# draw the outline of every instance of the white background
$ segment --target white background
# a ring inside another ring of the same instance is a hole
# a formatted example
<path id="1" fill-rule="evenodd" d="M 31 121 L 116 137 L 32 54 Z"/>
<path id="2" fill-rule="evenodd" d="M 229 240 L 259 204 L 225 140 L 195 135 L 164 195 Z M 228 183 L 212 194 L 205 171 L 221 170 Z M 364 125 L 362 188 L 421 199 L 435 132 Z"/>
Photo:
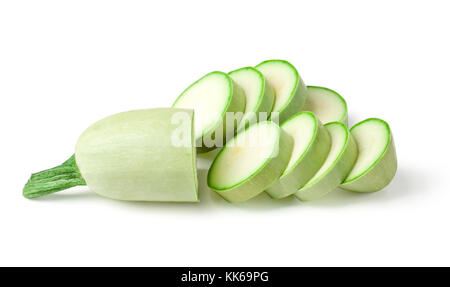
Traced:
<path id="1" fill-rule="evenodd" d="M 0 68 L 1 128 L 0 169 L 0 265 L 30 266 L 113 266 L 226 266 L 230 265 L 249 266 L 351 266 L 450 265 L 450 239 L 449 130 L 448 126 L 450 46 L 449 32 L 450 22 L 448 1 L 229 1 L 16 1 L 0 1 Z M 83 130 L 98 119 L 125 110 L 169 106 L 187 85 L 212 70 L 228 71 L 272 58 L 287 59 L 297 67 L 306 84 L 330 87 L 343 95 L 349 104 L 350 125 L 369 117 L 380 117 L 389 122 L 394 134 L 399 162 L 398 172 L 392 183 L 382 191 L 372 194 L 359 194 L 337 191 L 316 202 L 302 203 L 294 199 L 274 201 L 264 195 L 242 204 L 230 205 L 205 188 L 205 170 L 200 170 L 201 202 L 197 204 L 129 203 L 102 198 L 82 187 L 34 200 L 23 199 L 20 191 L 31 173 L 59 164 L 73 153 L 76 140 Z"/>

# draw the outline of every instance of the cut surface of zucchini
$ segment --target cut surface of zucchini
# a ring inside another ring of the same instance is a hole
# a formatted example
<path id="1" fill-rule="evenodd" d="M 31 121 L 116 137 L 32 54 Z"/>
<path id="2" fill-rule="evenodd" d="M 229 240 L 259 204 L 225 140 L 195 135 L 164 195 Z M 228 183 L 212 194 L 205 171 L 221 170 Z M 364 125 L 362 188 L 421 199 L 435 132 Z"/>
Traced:
<path id="1" fill-rule="evenodd" d="M 306 88 L 296 68 L 288 62 L 283 60 L 268 60 L 257 65 L 256 68 L 262 73 L 273 88 L 275 92 L 275 101 L 271 112 L 278 113 L 278 121 L 280 124 L 301 110 L 307 97 Z"/>
<path id="2" fill-rule="evenodd" d="M 282 124 L 281 128 L 294 139 L 294 145 L 289 162 L 285 170 L 277 182 L 270 186 L 266 191 L 270 196 L 277 199 L 289 196 L 296 192 L 313 177 L 315 173 L 319 170 L 326 158 L 331 145 L 330 135 L 313 113 L 309 112 L 300 112 Z"/>
<path id="3" fill-rule="evenodd" d="M 214 160 L 209 170 L 207 180 L 209 187 L 220 195 L 229 202 L 239 202 L 247 200 L 261 193 L 270 185 L 277 180 L 287 166 L 292 149 L 293 142 L 291 137 L 287 134 L 277 125 L 270 121 L 265 121 L 253 125 L 236 135 L 236 137 L 229 141 Z"/>
<path id="4" fill-rule="evenodd" d="M 113 199 L 133 201 L 198 201 L 196 165 L 196 150 L 194 145 L 193 126 L 193 111 L 169 108 L 154 109 L 133 111 L 116 114 L 99 121 L 90 126 L 80 137 L 76 145 L 75 159 L 79 169 L 89 188 L 98 194 Z M 183 113 L 187 122 L 183 123 L 181 127 L 185 133 L 188 137 L 186 144 L 177 146 L 173 144 L 172 133 L 181 128 L 170 121 L 178 113 Z"/>
<path id="5" fill-rule="evenodd" d="M 272 87 L 268 83 L 261 72 L 252 67 L 244 67 L 229 73 L 230 77 L 243 89 L 246 99 L 246 105 L 244 115 L 239 126 L 241 129 L 255 123 L 259 120 L 268 120 L 274 103 L 274 92 Z M 265 115 L 261 115 L 260 113 L 265 113 Z"/>
<path id="6" fill-rule="evenodd" d="M 324 125 L 331 137 L 331 148 L 325 161 L 321 167 L 313 177 L 300 190 L 295 193 L 296 197 L 304 201 L 313 200 L 318 199 L 337 188 L 345 179 L 355 163 L 357 156 L 357 146 L 351 134 L 346 126 L 341 122 L 332 122 Z"/>
<path id="7" fill-rule="evenodd" d="M 243 113 L 245 109 L 245 96 L 242 90 L 226 73 L 215 71 L 206 75 L 188 87 L 178 98 L 173 105 L 174 108 L 193 109 L 195 114 L 195 130 L 194 135 L 199 152 L 207 152 L 217 147 L 207 143 L 207 140 L 213 139 L 220 134 L 222 138 L 221 145 L 225 142 L 227 138 L 231 138 L 234 134 L 236 127 L 226 127 L 226 113 Z"/>
<path id="8" fill-rule="evenodd" d="M 350 130 L 356 142 L 359 153 L 356 162 L 347 178 L 340 187 L 347 190 L 359 192 L 374 192 L 380 190 L 389 184 L 395 175 L 397 168 L 397 161 L 393 137 L 389 126 L 385 121 L 377 118 L 369 118 L 354 125 Z"/>
<path id="9" fill-rule="evenodd" d="M 307 86 L 307 96 L 303 110 L 312 112 L 318 117 L 320 121 L 324 124 L 331 122 L 338 121 L 347 124 L 347 105 L 345 99 L 336 92 L 330 89 L 324 87 L 312 86 Z"/>

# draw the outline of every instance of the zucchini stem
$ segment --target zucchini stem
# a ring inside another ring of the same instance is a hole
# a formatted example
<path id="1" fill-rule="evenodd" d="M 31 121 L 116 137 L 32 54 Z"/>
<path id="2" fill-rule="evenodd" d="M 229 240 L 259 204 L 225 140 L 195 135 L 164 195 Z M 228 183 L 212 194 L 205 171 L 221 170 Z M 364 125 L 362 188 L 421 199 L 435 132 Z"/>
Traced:
<path id="1" fill-rule="evenodd" d="M 69 159 L 60 165 L 55 167 L 32 174 L 30 178 L 23 188 L 23 196 L 30 199 L 39 197 L 53 193 L 73 187 L 87 185 L 81 174 L 76 163 L 74 154 Z"/>

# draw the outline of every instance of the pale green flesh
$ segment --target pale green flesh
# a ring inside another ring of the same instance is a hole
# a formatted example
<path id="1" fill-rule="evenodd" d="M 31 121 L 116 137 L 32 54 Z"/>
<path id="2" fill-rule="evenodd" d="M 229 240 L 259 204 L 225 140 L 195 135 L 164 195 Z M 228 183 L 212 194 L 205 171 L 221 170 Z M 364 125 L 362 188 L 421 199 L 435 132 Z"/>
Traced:
<path id="1" fill-rule="evenodd" d="M 212 164 L 208 174 L 208 186 L 230 202 L 238 202 L 247 200 L 259 194 L 279 177 L 287 165 L 292 148 L 292 139 L 275 124 L 271 122 L 266 121 L 254 125 L 240 133 L 233 139 L 229 141 L 217 156 Z"/>
<path id="2" fill-rule="evenodd" d="M 334 91 L 327 88 L 314 86 L 307 86 L 307 96 L 303 110 L 312 112 L 318 117 L 320 121 L 324 124 L 331 122 L 338 121 L 347 124 L 347 106 L 345 101 L 339 94 Z"/>
<path id="3" fill-rule="evenodd" d="M 263 82 L 264 80 L 259 74 L 257 70 L 251 68 L 247 69 L 242 69 L 235 71 L 229 73 L 230 77 L 244 90 L 246 97 L 246 106 L 244 114 L 255 111 L 262 95 L 264 84 Z"/>
<path id="4" fill-rule="evenodd" d="M 296 83 L 298 80 L 298 76 L 294 70 L 290 66 L 286 65 L 282 62 L 268 62 L 268 63 L 257 66 L 257 69 L 261 71 L 268 80 L 272 87 L 274 88 L 276 96 L 275 102 L 273 107 L 273 111 L 280 112 L 280 109 L 288 102 L 292 92 L 296 87 Z"/>
<path id="5" fill-rule="evenodd" d="M 188 87 L 178 98 L 172 106 L 176 108 L 193 109 L 195 113 L 195 130 L 194 135 L 199 152 L 207 152 L 217 147 L 221 147 L 227 138 L 231 138 L 234 134 L 238 123 L 234 123 L 234 126 L 226 127 L 226 113 L 243 113 L 245 109 L 245 96 L 241 88 L 225 73 L 216 71 L 208 74 Z M 222 137 L 219 144 L 210 139 L 213 139 L 217 136 Z M 205 146 L 205 141 L 210 141 L 212 146 Z M 243 115 L 237 118 L 239 122 Z"/>
<path id="6" fill-rule="evenodd" d="M 256 67 L 265 77 L 269 83 L 273 88 L 275 92 L 275 102 L 272 111 L 280 114 L 277 120 L 281 123 L 300 111 L 304 104 L 306 96 L 306 88 L 297 71 L 293 65 L 286 61 L 280 60 L 267 60 L 256 66 Z"/>
<path id="7" fill-rule="evenodd" d="M 344 189 L 359 192 L 372 192 L 380 190 L 389 184 L 396 172 L 397 168 L 397 161 L 394 142 L 389 126 L 385 121 L 375 118 L 371 118 L 361 122 L 352 127 L 351 132 L 358 146 L 359 154 L 355 164 L 344 183 L 340 187 Z"/>
<path id="8" fill-rule="evenodd" d="M 246 179 L 263 165 L 271 155 L 278 140 L 279 132 L 274 126 L 268 125 L 259 125 L 258 127 L 252 128 L 245 133 L 240 134 L 234 139 L 227 143 L 227 147 L 216 160 L 214 165 L 211 169 L 211 184 L 217 189 L 226 189 Z"/>
<path id="9" fill-rule="evenodd" d="M 331 148 L 325 161 L 317 173 L 307 182 L 303 188 L 296 192 L 297 197 L 302 200 L 313 200 L 318 199 L 337 188 L 344 180 L 352 168 L 357 157 L 357 149 L 356 144 L 353 139 L 347 128 L 343 123 L 337 122 L 333 122 L 325 125 L 331 137 Z"/>
<path id="10" fill-rule="evenodd" d="M 243 128 L 256 122 L 259 120 L 266 120 L 269 118 L 274 102 L 274 92 L 272 87 L 267 82 L 262 74 L 256 69 L 252 67 L 246 67 L 230 72 L 229 74 L 232 79 L 242 88 L 246 97 L 246 105 L 244 115 L 242 119 L 240 127 Z M 259 113 L 266 113 L 264 115 Z"/>
<path id="11" fill-rule="evenodd" d="M 375 161 L 379 159 L 388 145 L 390 136 L 389 132 L 384 125 L 377 121 L 370 121 L 353 129 L 352 130 L 352 134 L 357 143 L 359 154 L 358 158 L 352 170 L 345 181 L 351 181 L 366 171 Z"/>
<path id="12" fill-rule="evenodd" d="M 195 130 L 194 135 L 196 139 L 201 138 L 204 133 L 213 129 L 217 125 L 226 109 L 232 93 L 232 87 L 229 80 L 225 74 L 219 73 L 212 73 L 204 77 L 184 91 L 182 95 L 175 103 L 172 107 L 186 109 L 193 109 L 195 112 Z"/>
<path id="13" fill-rule="evenodd" d="M 136 201 L 162 201 L 193 202 L 198 201 L 196 167 L 196 151 L 194 146 L 193 127 L 193 111 L 169 108 L 161 108 L 159 109 L 140 110 L 121 113 L 103 119 L 89 127 L 80 137 L 76 145 L 76 161 L 82 175 L 90 189 L 100 195 L 114 199 Z M 172 135 L 178 130 L 187 137 L 183 145 L 177 142 L 177 146 L 173 144 Z M 186 121 L 180 124 L 173 124 L 172 120 L 175 114 L 182 114 Z"/>
<path id="14" fill-rule="evenodd" d="M 325 160 L 329 151 L 331 144 L 331 140 L 327 130 L 320 124 L 315 115 L 309 112 L 301 112 L 287 121 L 281 126 L 283 130 L 292 137 L 294 141 L 294 145 L 288 165 L 279 180 L 269 187 L 266 191 L 272 198 L 282 198 L 293 194 L 310 180 L 319 169 Z"/>

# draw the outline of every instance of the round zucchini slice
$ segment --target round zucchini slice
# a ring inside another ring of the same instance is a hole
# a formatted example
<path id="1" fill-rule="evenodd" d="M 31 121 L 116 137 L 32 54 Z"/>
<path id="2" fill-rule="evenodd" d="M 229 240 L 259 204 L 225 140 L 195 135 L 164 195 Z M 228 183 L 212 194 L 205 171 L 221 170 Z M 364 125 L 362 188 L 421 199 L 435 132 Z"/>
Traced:
<path id="1" fill-rule="evenodd" d="M 208 186 L 229 202 L 242 202 L 256 196 L 262 192 L 279 178 L 288 164 L 293 144 L 293 139 L 277 125 L 270 121 L 264 121 L 251 126 L 238 134 L 234 139 L 230 140 L 220 152 L 214 160 L 209 170 L 207 180 Z"/>
<path id="2" fill-rule="evenodd" d="M 289 62 L 282 60 L 267 60 L 257 65 L 256 67 L 266 78 L 270 85 L 274 88 L 275 94 L 275 102 L 273 107 L 271 116 L 272 120 L 277 121 L 281 124 L 289 118 L 301 111 L 307 96 L 306 92 L 306 88 L 296 68 Z"/>
<path id="3" fill-rule="evenodd" d="M 200 153 L 208 152 L 218 147 L 222 147 L 226 140 L 232 138 L 236 132 L 237 126 L 242 116 L 245 109 L 245 96 L 243 91 L 226 73 L 215 71 L 206 75 L 188 87 L 178 98 L 173 105 L 174 108 L 193 109 L 195 114 L 195 125 L 194 132 L 197 150 Z M 241 113 L 240 117 L 237 117 L 238 120 L 231 126 L 226 126 L 226 118 L 230 113 Z"/>
<path id="4" fill-rule="evenodd" d="M 269 187 L 266 191 L 271 197 L 277 199 L 286 197 L 295 193 L 309 181 L 320 168 L 325 160 L 330 149 L 331 143 L 330 135 L 313 113 L 309 112 L 301 112 L 296 115 L 285 122 L 281 127 L 283 131 L 290 135 L 294 140 L 294 147 L 287 167 L 281 176 L 279 180 Z"/>
<path id="5" fill-rule="evenodd" d="M 274 102 L 274 90 L 268 83 L 261 72 L 252 67 L 244 67 L 229 73 L 230 77 L 243 89 L 246 99 L 246 105 L 244 115 L 239 125 L 239 129 L 243 129 L 261 120 L 262 121 L 269 119 Z"/>
<path id="6" fill-rule="evenodd" d="M 325 161 L 319 170 L 295 195 L 301 200 L 306 201 L 318 199 L 336 189 L 345 179 L 354 165 L 358 154 L 357 147 L 352 135 L 344 124 L 340 122 L 332 122 L 324 125 L 331 137 L 331 148 Z"/>
<path id="7" fill-rule="evenodd" d="M 347 125 L 347 105 L 345 99 L 336 92 L 330 89 L 324 87 L 312 86 L 307 86 L 307 96 L 303 110 L 313 112 L 319 119 L 323 124 L 336 121 L 341 122 Z"/>
<path id="8" fill-rule="evenodd" d="M 350 130 L 357 144 L 359 154 L 355 164 L 350 172 L 348 176 L 340 187 L 347 190 L 358 192 L 374 192 L 382 189 L 389 184 L 395 175 L 397 168 L 397 160 L 394 142 L 390 127 L 385 121 L 377 118 L 369 118 L 354 125 Z"/>

